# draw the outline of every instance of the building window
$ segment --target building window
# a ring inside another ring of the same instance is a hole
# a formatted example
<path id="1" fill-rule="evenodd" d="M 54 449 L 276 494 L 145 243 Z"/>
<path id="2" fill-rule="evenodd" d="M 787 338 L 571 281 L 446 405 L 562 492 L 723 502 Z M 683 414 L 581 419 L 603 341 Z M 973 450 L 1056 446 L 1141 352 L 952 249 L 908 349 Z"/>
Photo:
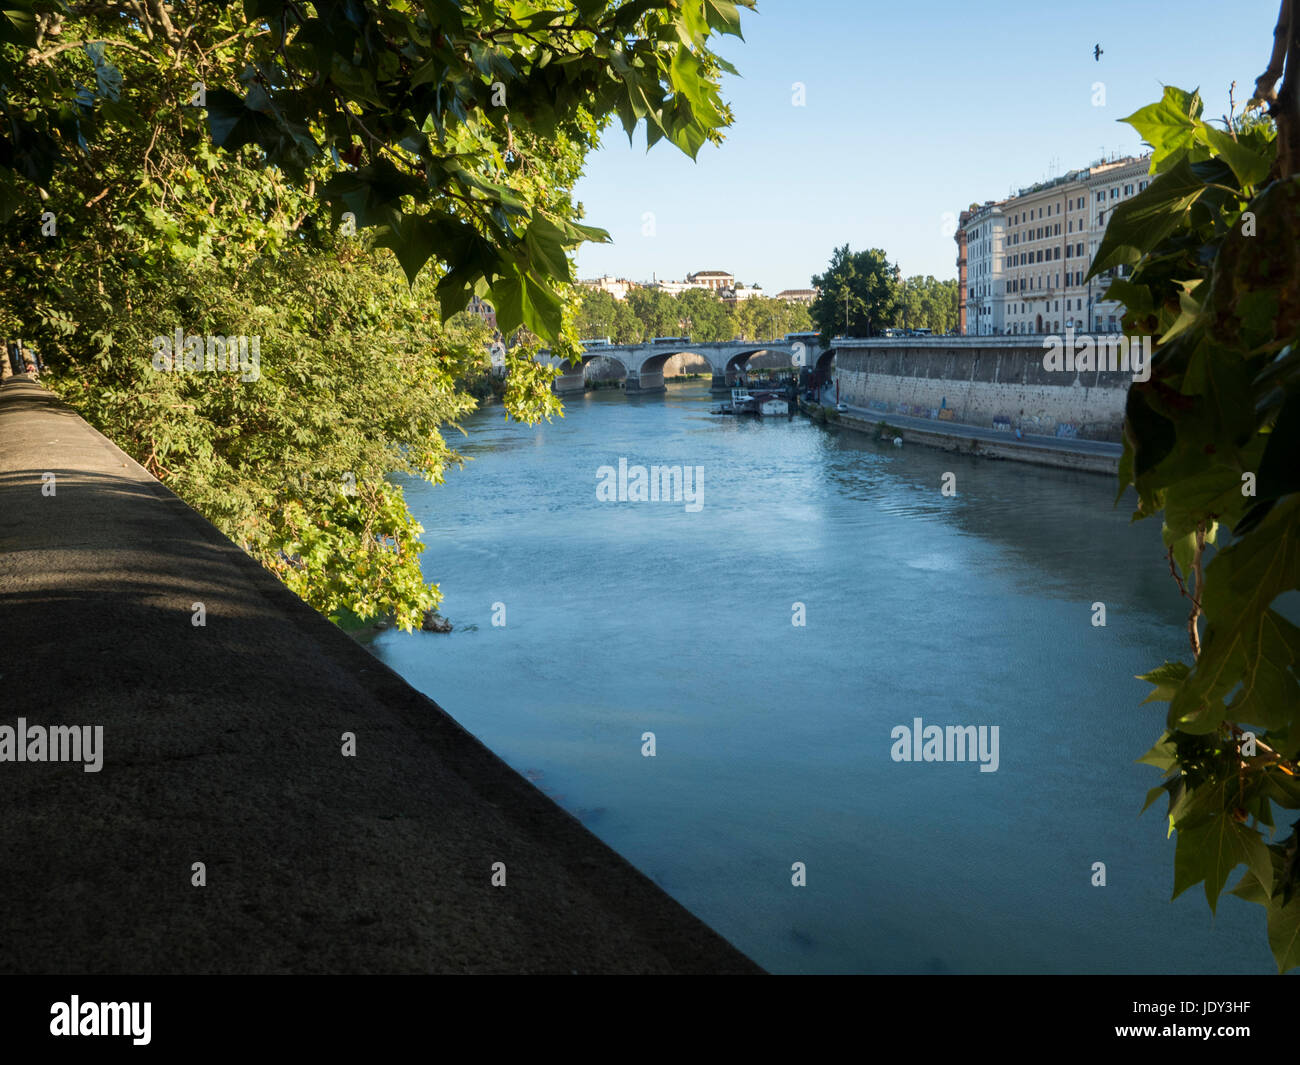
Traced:
<path id="1" fill-rule="evenodd" d="M 1097 203 L 1105 202 L 1105 195 L 1104 191 L 1099 191 L 1097 194 Z"/>

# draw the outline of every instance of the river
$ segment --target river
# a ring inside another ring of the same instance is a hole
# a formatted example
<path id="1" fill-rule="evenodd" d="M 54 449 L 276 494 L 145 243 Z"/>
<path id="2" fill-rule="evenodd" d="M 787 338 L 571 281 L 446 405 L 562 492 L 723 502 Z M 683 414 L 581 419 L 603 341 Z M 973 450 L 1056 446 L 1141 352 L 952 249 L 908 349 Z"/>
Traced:
<path id="1" fill-rule="evenodd" d="M 1113 509 L 1113 479 L 877 443 L 796 420 L 711 417 L 707 384 L 690 382 L 641 398 L 605 391 L 566 400 L 566 417 L 534 428 L 507 421 L 498 407 L 472 415 L 458 449 L 473 460 L 438 487 L 404 480 L 411 508 L 426 530 L 425 576 L 440 583 L 453 634 L 379 632 L 370 648 L 596 834 L 761 965 L 777 973 L 968 973 L 1273 972 L 1261 909 L 1225 894 L 1213 919 L 1199 885 L 1171 903 L 1174 852 L 1162 801 L 1137 815 L 1159 772 L 1134 762 L 1159 735 L 1165 704 L 1139 705 L 1150 687 L 1133 676 L 1187 652 L 1184 607 L 1163 558 L 1157 522 L 1129 525 L 1130 500 Z M 893 761 L 894 728 L 935 725 L 998 726 L 998 769 L 984 772 L 976 761 Z M 702 468 L 702 504 L 597 500 L 598 468 L 637 464 Z M 956 496 L 940 493 L 944 473 L 955 473 Z M 643 756 L 643 733 L 654 733 L 655 756 Z M 1105 886 L 1093 886 L 1095 862 L 1105 863 Z M 1105 604 L 1105 627 L 1093 625 L 1095 602 Z"/>

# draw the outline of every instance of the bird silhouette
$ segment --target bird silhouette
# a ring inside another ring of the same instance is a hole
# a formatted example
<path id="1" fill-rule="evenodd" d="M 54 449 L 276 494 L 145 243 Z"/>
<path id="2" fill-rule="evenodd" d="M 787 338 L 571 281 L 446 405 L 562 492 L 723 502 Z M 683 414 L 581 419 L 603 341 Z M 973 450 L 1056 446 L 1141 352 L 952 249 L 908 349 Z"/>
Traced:
<path id="1" fill-rule="evenodd" d="M 1101 55 L 1105 53 L 1101 48 L 1099 43 L 1095 45 L 1094 52 L 1094 57 L 1096 61 L 1099 61 Z"/>

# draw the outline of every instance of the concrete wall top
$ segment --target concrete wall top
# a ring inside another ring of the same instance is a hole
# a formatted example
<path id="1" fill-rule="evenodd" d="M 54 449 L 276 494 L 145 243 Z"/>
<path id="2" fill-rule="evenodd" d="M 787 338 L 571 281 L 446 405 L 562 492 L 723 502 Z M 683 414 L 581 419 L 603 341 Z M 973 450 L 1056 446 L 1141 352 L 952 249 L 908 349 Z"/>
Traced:
<path id="1" fill-rule="evenodd" d="M 101 772 L 59 762 L 5 763 L 0 825 L 0 942 L 0 971 L 12 973 L 653 972 L 755 972 L 755 966 L 473 737 L 449 715 L 300 599 L 112 443 L 25 375 L 0 384 L 0 626 L 7 645 L 0 688 L 0 725 L 102 727 Z M 492 862 L 505 862 L 509 886 L 492 887 Z M 191 884 L 194 862 L 205 862 L 208 887 Z M 355 757 L 343 756 L 343 732 L 355 735 Z M 205 625 L 191 624 L 195 601 L 205 604 Z"/>
<path id="2" fill-rule="evenodd" d="M 840 350 L 874 350 L 908 348 L 930 351 L 940 349 L 957 351 L 982 349 L 1023 350 L 1043 350 L 1045 338 L 1059 334 L 1026 334 L 1028 335 L 906 337 L 898 338 L 833 338 L 829 347 Z M 1078 338 L 1086 335 L 1118 340 L 1122 334 L 1099 334 L 1076 330 L 1075 334 Z"/>

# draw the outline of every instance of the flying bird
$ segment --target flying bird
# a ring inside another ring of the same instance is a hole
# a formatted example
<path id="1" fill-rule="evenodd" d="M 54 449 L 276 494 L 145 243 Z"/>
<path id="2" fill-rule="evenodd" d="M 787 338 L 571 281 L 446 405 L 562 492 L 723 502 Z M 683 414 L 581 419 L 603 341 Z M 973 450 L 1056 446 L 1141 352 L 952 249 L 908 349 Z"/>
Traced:
<path id="1" fill-rule="evenodd" d="M 1099 43 L 1095 45 L 1094 52 L 1094 57 L 1096 61 L 1099 61 L 1101 55 L 1105 53 L 1101 48 Z"/>

